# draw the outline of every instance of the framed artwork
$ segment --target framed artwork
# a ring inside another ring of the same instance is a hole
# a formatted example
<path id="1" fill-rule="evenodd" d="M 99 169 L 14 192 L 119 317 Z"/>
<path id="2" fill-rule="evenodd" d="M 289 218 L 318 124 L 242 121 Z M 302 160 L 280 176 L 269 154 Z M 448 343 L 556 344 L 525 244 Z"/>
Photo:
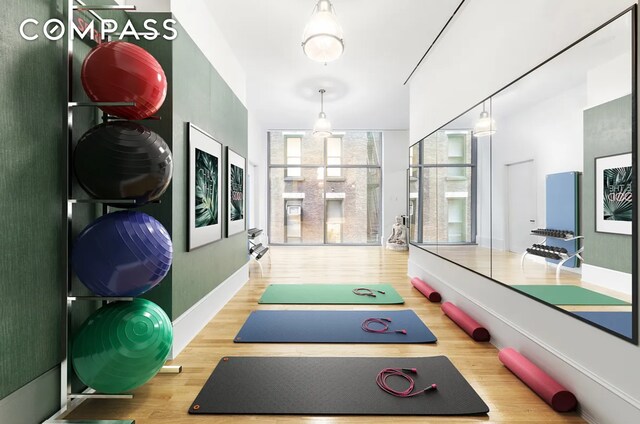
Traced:
<path id="1" fill-rule="evenodd" d="M 246 160 L 227 146 L 227 226 L 227 237 L 246 230 Z"/>
<path id="2" fill-rule="evenodd" d="M 188 251 L 221 239 L 222 235 L 221 179 L 222 175 L 222 144 L 193 124 L 189 123 L 188 128 L 189 154 L 189 230 Z"/>
<path id="3" fill-rule="evenodd" d="M 632 235 L 633 194 L 632 183 L 633 170 L 631 153 L 595 158 L 596 216 L 596 231 L 610 233 Z"/>

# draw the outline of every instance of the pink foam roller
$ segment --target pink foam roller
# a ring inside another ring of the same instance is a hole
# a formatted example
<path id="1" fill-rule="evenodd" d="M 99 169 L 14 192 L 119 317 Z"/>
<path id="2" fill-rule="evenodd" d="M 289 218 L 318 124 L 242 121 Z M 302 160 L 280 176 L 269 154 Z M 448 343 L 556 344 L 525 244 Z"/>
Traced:
<path id="1" fill-rule="evenodd" d="M 445 302 L 441 307 L 442 311 L 451 319 L 470 336 L 476 341 L 490 341 L 490 334 L 488 330 L 483 327 L 477 322 L 453 304 L 449 302 Z"/>
<path id="2" fill-rule="evenodd" d="M 525 357 L 518 352 L 511 348 L 504 348 L 499 353 L 499 359 L 503 364 L 552 407 L 556 412 L 566 412 L 575 409 L 577 405 L 577 400 L 573 393 L 571 393 Z"/>
<path id="3" fill-rule="evenodd" d="M 419 291 L 429 300 L 432 302 L 441 302 L 441 295 L 434 289 L 418 277 L 413 277 L 410 283 Z"/>

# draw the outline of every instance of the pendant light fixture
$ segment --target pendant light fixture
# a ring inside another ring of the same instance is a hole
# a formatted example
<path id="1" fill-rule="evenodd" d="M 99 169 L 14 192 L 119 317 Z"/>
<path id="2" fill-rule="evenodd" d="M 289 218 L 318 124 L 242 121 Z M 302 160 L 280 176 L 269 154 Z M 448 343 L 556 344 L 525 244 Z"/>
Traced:
<path id="1" fill-rule="evenodd" d="M 327 63 L 338 59 L 342 54 L 344 50 L 343 31 L 337 20 L 333 6 L 329 0 L 319 0 L 315 7 L 310 20 L 306 26 L 303 35 L 302 47 L 305 54 L 311 59 L 318 62 Z"/>
<path id="2" fill-rule="evenodd" d="M 320 88 L 319 92 L 321 96 L 321 110 L 313 128 L 313 135 L 320 137 L 330 137 L 332 134 L 332 127 L 330 122 L 327 118 L 323 110 L 323 97 L 326 90 Z"/>
<path id="3" fill-rule="evenodd" d="M 482 137 L 489 136 L 495 134 L 496 130 L 496 123 L 485 109 L 485 102 L 483 102 L 483 110 L 481 113 L 479 118 L 474 127 L 474 137 Z"/>

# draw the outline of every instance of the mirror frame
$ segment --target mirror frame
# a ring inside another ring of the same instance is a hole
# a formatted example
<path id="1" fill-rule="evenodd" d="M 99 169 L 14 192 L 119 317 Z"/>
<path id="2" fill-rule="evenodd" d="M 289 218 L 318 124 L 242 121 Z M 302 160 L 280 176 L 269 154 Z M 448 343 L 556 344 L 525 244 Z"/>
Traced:
<path id="1" fill-rule="evenodd" d="M 524 296 L 534 300 L 606 332 L 625 341 L 638 345 L 638 314 L 638 277 L 638 253 L 639 245 L 638 228 L 638 203 L 637 199 L 638 187 L 638 133 L 637 129 L 638 105 L 637 98 L 638 46 L 637 42 L 638 12 L 638 4 L 634 4 L 624 10 L 542 62 L 479 102 L 472 106 L 409 146 L 409 151 L 415 146 L 483 103 L 491 101 L 493 97 L 515 84 L 538 69 L 621 17 L 631 11 L 631 49 L 632 73 L 631 80 L 632 88 L 631 92 L 632 100 L 632 164 L 633 168 L 632 183 L 633 202 L 632 239 L 632 293 L 631 297 L 632 309 L 632 334 L 631 338 L 568 311 L 517 289 L 508 284 L 454 261 L 416 243 L 410 239 L 411 230 L 409 229 L 409 244 L 413 246 L 503 286 Z M 412 168 L 418 168 L 411 165 L 410 160 L 407 172 L 407 217 L 409 217 L 410 200 L 409 195 L 410 190 L 409 183 Z M 491 271 L 493 268 L 493 261 L 491 257 Z M 409 218 L 406 224 L 410 224 Z"/>

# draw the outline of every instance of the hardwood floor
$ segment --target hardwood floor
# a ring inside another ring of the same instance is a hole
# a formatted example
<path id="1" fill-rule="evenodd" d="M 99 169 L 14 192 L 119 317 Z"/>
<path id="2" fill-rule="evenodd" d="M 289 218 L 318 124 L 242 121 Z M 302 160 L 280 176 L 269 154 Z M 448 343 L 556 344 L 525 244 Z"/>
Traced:
<path id="1" fill-rule="evenodd" d="M 398 423 L 465 423 L 476 422 L 501 423 L 584 423 L 576 413 L 560 414 L 555 412 L 502 365 L 497 358 L 497 349 L 490 344 L 474 342 L 441 312 L 440 305 L 428 302 L 417 290 L 413 289 L 407 276 L 407 253 L 391 252 L 378 247 L 272 247 L 270 257 L 263 258 L 264 277 L 260 278 L 259 269 L 255 263 L 251 264 L 251 279 L 172 363 L 183 366 L 183 373 L 175 375 L 161 374 L 135 392 L 133 400 L 89 400 L 69 415 L 68 419 L 135 419 L 136 423 L 173 424 L 217 423 L 327 423 Z M 386 417 L 368 416 L 346 417 L 249 416 L 188 415 L 187 410 L 222 356 L 430 356 L 447 355 L 492 410 L 486 417 Z M 427 345 L 367 345 L 295 344 L 234 344 L 232 340 L 241 327 L 250 311 L 257 309 L 373 309 L 413 309 L 438 337 L 438 343 Z M 335 305 L 260 305 L 256 302 L 269 283 L 303 283 L 337 283 L 376 282 L 391 283 L 405 299 L 405 305 L 361 306 Z"/>

